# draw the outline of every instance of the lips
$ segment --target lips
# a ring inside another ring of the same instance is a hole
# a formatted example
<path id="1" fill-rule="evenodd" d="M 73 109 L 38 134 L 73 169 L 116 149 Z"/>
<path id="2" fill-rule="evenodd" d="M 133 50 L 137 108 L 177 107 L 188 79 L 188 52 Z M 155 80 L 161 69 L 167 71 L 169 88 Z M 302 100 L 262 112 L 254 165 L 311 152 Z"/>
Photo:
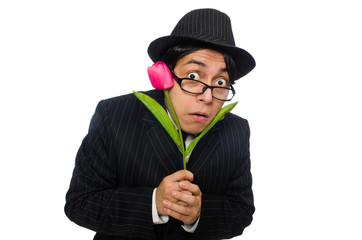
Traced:
<path id="1" fill-rule="evenodd" d="M 202 122 L 207 120 L 209 116 L 206 113 L 202 112 L 197 112 L 189 114 L 191 118 L 197 121 L 198 121 Z"/>

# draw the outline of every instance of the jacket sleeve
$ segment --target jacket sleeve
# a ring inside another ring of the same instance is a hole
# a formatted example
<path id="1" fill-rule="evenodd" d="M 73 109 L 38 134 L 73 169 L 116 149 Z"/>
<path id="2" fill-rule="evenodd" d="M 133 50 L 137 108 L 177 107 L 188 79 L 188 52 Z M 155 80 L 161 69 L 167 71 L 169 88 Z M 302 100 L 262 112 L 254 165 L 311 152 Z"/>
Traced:
<path id="1" fill-rule="evenodd" d="M 199 225 L 195 232 L 193 239 L 212 239 L 231 238 L 242 234 L 245 228 L 251 224 L 252 220 L 252 216 L 255 210 L 252 188 L 252 178 L 250 168 L 250 157 L 249 144 L 250 130 L 247 120 L 243 119 L 240 121 L 234 121 L 238 123 L 230 128 L 229 135 L 223 136 L 229 139 L 233 139 L 232 143 L 221 136 L 221 142 L 227 142 L 227 151 L 229 157 L 235 156 L 235 164 L 230 169 L 231 174 L 224 173 L 225 179 L 219 179 L 215 181 L 227 181 L 226 185 L 225 192 L 216 194 L 203 193 L 202 198 L 202 207 Z M 226 159 L 221 160 L 226 162 Z"/>
<path id="2" fill-rule="evenodd" d="M 87 136 L 84 139 L 77 154 L 76 159 L 75 166 L 69 189 L 66 196 L 65 212 L 69 219 L 82 226 L 90 229 L 102 234 L 129 236 L 150 239 L 154 238 L 152 215 L 152 194 L 153 188 L 144 187 L 118 187 L 117 180 L 117 165 L 114 155 L 113 143 L 114 139 L 110 124 L 111 120 L 107 110 L 107 104 L 100 102 L 97 107 L 96 111 L 92 118 Z"/>

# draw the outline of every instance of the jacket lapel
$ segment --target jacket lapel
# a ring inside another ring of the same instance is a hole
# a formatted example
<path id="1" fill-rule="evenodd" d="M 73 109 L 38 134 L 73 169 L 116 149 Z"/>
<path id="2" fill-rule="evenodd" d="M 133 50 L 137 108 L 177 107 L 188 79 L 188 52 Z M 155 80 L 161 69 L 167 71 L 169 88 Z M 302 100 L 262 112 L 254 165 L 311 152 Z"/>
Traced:
<path id="1" fill-rule="evenodd" d="M 216 154 L 216 150 L 219 145 L 219 139 L 217 136 L 217 134 L 220 128 L 220 124 L 218 122 L 216 125 L 212 127 L 208 133 L 199 141 L 191 155 L 190 159 L 187 165 L 188 170 L 189 170 L 195 174 L 199 174 L 197 173 L 202 169 L 206 168 L 207 165 L 212 161 Z"/>
<path id="2" fill-rule="evenodd" d="M 176 145 L 163 127 L 148 109 L 146 109 L 143 116 L 143 121 L 148 125 L 145 136 L 148 140 L 153 150 L 153 154 L 160 164 L 165 170 L 167 174 L 173 173 L 179 170 L 178 155 L 179 150 Z M 156 95 L 149 95 L 152 97 L 158 102 L 165 108 L 163 100 L 163 93 Z"/>

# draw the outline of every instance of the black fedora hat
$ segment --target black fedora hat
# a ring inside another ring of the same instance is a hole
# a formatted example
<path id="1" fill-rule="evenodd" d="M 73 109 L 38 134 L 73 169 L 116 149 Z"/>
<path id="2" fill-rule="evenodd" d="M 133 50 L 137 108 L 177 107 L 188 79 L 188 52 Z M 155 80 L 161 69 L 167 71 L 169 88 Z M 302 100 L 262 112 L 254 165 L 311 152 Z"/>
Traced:
<path id="1" fill-rule="evenodd" d="M 248 52 L 243 49 L 236 47 L 232 31 L 230 18 L 226 14 L 214 9 L 198 9 L 190 12 L 181 18 L 172 32 L 171 35 L 159 38 L 150 43 L 148 49 L 148 53 L 151 59 L 155 62 L 161 60 L 163 55 L 169 48 L 181 43 L 194 43 L 203 44 L 207 47 L 214 48 L 219 51 L 228 53 L 234 60 L 236 64 L 236 73 L 235 80 L 236 80 L 244 76 L 252 70 L 255 66 L 255 60 Z"/>

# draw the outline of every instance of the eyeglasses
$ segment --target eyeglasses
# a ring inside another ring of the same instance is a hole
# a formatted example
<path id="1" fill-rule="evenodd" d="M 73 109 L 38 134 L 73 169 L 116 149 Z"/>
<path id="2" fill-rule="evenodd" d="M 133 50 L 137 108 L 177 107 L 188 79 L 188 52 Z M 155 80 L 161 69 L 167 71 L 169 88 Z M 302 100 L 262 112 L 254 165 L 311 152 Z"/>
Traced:
<path id="1" fill-rule="evenodd" d="M 187 78 L 181 78 L 177 77 L 173 72 L 172 74 L 173 76 L 180 86 L 180 88 L 184 91 L 188 93 L 195 94 L 202 94 L 209 88 L 211 89 L 212 97 L 218 100 L 223 101 L 229 101 L 234 97 L 235 93 L 235 91 L 232 85 L 229 87 L 211 86 L 204 83 L 198 80 Z"/>

